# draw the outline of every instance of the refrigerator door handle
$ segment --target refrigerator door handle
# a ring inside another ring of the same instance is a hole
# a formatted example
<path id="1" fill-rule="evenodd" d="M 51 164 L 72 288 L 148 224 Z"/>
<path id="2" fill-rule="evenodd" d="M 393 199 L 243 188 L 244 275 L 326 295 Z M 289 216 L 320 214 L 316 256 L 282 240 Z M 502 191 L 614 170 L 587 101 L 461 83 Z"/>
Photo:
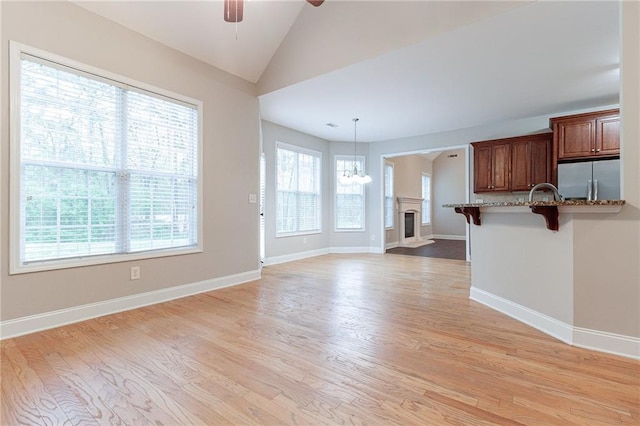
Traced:
<path id="1" fill-rule="evenodd" d="M 593 181 L 593 188 L 594 186 L 593 195 L 593 199 L 594 201 L 598 200 L 598 180 L 596 179 L 594 180 Z"/>
<path id="2" fill-rule="evenodd" d="M 587 189 L 587 199 L 588 201 L 592 201 L 593 199 L 593 184 L 591 179 L 588 180 Z"/>

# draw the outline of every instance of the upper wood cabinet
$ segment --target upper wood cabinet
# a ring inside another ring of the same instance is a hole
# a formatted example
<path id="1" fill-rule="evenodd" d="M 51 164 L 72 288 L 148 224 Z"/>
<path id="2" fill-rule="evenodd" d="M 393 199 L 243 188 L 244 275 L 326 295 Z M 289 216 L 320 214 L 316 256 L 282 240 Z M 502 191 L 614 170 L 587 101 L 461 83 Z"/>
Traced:
<path id="1" fill-rule="evenodd" d="M 476 142 L 472 143 L 474 150 L 474 193 L 485 192 L 509 191 L 510 165 L 510 144 L 499 141 L 489 141 L 487 142 Z"/>
<path id="2" fill-rule="evenodd" d="M 529 191 L 535 184 L 545 182 L 552 182 L 552 133 L 544 133 L 489 141 L 475 142 L 471 144 L 474 148 L 474 193 L 490 192 Z"/>
<path id="3" fill-rule="evenodd" d="M 557 160 L 590 159 L 619 156 L 620 152 L 620 144 L 619 140 L 620 126 L 619 109 L 552 118 L 550 120 L 550 126 L 554 132 L 553 147 Z"/>
<path id="4" fill-rule="evenodd" d="M 552 182 L 552 133 L 545 133 L 517 138 L 512 142 L 511 151 L 511 191 L 528 191 L 534 186 L 539 183 L 548 182 Z"/>

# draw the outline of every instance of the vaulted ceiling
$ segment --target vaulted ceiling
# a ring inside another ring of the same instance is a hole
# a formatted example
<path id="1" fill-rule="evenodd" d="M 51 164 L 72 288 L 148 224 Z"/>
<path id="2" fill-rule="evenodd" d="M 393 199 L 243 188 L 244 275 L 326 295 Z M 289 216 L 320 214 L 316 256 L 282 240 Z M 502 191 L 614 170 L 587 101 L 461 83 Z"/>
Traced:
<path id="1" fill-rule="evenodd" d="M 382 1 L 350 1 L 328 0 L 318 9 L 301 0 L 245 0 L 244 20 L 236 25 L 223 21 L 223 3 L 219 1 L 74 1 L 78 5 L 164 44 L 256 84 L 262 118 L 328 140 L 353 140 L 352 117 L 358 117 L 358 139 L 362 141 L 385 140 L 500 122 L 506 120 L 594 107 L 619 102 L 619 3 L 614 1 L 587 2 Z"/>

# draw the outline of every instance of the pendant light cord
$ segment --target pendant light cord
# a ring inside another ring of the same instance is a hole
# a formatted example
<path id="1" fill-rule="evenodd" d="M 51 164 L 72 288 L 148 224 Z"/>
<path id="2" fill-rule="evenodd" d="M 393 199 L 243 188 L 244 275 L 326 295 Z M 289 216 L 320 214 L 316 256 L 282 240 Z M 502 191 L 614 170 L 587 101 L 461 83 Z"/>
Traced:
<path id="1" fill-rule="evenodd" d="M 357 174 L 357 122 L 360 120 L 357 118 L 353 118 L 354 126 L 354 162 L 353 166 L 354 168 L 354 174 Z"/>

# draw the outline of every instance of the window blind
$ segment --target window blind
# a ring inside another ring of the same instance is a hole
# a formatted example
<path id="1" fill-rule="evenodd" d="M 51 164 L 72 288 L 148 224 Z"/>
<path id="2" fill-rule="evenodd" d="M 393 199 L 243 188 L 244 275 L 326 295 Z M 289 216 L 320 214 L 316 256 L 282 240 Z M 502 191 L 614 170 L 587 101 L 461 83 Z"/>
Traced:
<path id="1" fill-rule="evenodd" d="M 198 111 L 197 106 L 23 53 L 20 58 L 19 109 L 20 254 L 20 264 L 110 254 L 134 253 L 149 250 L 196 246 L 198 236 Z"/>
<path id="2" fill-rule="evenodd" d="M 422 206 L 422 224 L 430 224 L 431 208 L 431 180 L 429 175 L 423 173 L 422 178 L 422 199 L 423 197 Z"/>
<path id="3" fill-rule="evenodd" d="M 276 235 L 318 232 L 320 231 L 320 175 L 321 153 L 313 151 L 299 149 L 290 145 L 278 144 L 277 149 L 277 170 L 276 185 L 277 189 L 276 212 Z"/>
<path id="4" fill-rule="evenodd" d="M 336 185 L 335 208 L 335 226 L 336 230 L 364 230 L 364 185 L 360 183 L 343 183 L 340 178 L 347 172 L 353 172 L 355 163 L 358 170 L 364 170 L 364 157 L 357 157 L 354 162 L 353 157 L 336 156 Z"/>
<path id="5" fill-rule="evenodd" d="M 395 205 L 394 200 L 394 170 L 393 165 L 389 164 L 385 164 L 384 171 L 384 193 L 385 197 L 384 200 L 385 204 L 384 208 L 385 214 L 384 220 L 385 224 L 385 228 L 394 228 L 394 210 Z"/>

